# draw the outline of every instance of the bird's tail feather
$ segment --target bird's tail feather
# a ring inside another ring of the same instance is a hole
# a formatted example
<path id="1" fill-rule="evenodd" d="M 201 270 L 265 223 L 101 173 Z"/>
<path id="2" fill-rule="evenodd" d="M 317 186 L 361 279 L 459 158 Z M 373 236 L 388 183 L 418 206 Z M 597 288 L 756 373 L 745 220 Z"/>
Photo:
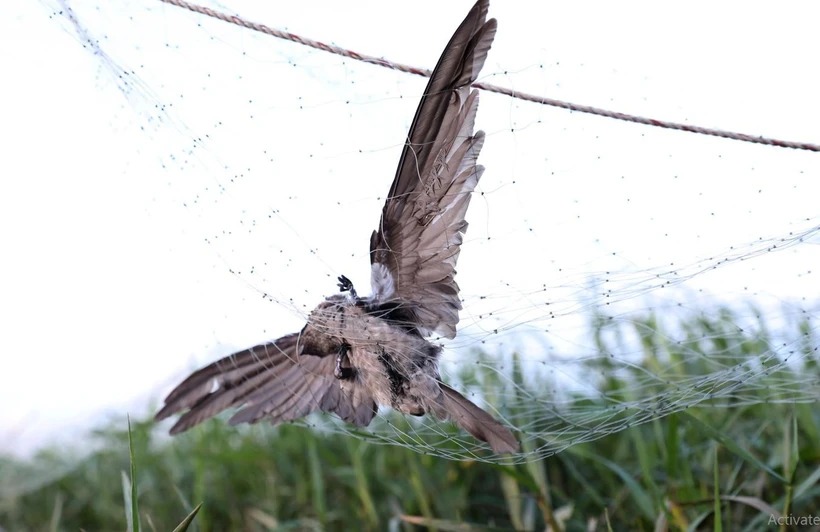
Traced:
<path id="1" fill-rule="evenodd" d="M 513 434 L 507 428 L 485 411 L 480 408 L 458 392 L 444 383 L 440 383 L 440 387 L 443 393 L 443 400 L 441 404 L 441 409 L 434 409 L 433 413 L 436 417 L 448 419 L 477 438 L 488 443 L 495 453 L 512 453 L 518 451 L 519 445 Z"/>

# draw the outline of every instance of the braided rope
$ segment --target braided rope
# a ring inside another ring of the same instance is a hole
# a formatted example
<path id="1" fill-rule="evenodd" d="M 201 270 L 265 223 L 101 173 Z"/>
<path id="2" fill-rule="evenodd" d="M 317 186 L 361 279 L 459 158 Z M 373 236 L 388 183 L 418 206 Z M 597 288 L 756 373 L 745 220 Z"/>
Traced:
<path id="1" fill-rule="evenodd" d="M 479 82 L 473 84 L 474 87 L 526 101 L 604 117 L 651 126 L 694 133 L 771 146 L 820 152 L 820 145 L 809 143 L 789 141 L 691 125 L 638 116 L 539 96 L 489 84 Z M 426 77 L 431 76 L 431 71 L 348 50 L 340 47 L 305 38 L 285 31 L 271 28 L 265 25 L 248 21 L 236 15 L 231 15 L 182 0 L 159 0 L 162 2 L 275 37 L 352 59 L 404 72 Z"/>

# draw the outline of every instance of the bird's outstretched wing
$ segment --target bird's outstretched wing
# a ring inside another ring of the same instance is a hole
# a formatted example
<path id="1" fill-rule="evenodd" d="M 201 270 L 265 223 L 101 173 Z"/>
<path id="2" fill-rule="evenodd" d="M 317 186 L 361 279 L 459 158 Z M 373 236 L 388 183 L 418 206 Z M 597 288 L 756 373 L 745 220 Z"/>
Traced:
<path id="1" fill-rule="evenodd" d="M 182 432 L 231 407 L 245 406 L 230 418 L 231 425 L 245 422 L 254 423 L 263 419 L 276 423 L 298 419 L 318 410 L 337 414 L 341 419 L 359 426 L 367 426 L 375 415 L 377 407 L 370 394 L 360 386 L 348 385 L 343 388 L 333 374 L 335 363 L 335 357 L 299 354 L 299 334 L 291 334 L 271 343 L 260 345 L 234 354 L 217 361 L 192 374 L 173 390 L 165 400 L 165 406 L 155 415 L 158 421 L 179 412 L 186 411 L 171 429 L 171 434 Z"/>
<path id="2" fill-rule="evenodd" d="M 484 169 L 475 162 L 483 143 L 483 131 L 473 132 L 479 94 L 470 88 L 482 68 L 496 31 L 495 18 L 485 22 L 489 0 L 479 0 L 453 35 L 435 68 L 415 115 L 395 176 L 382 212 L 379 228 L 372 234 L 370 248 L 373 296 L 377 302 L 397 301 L 409 307 L 415 327 L 425 335 L 435 332 L 449 338 L 454 338 L 461 306 L 454 274 L 463 234 L 467 226 L 465 215 L 471 195 Z"/>

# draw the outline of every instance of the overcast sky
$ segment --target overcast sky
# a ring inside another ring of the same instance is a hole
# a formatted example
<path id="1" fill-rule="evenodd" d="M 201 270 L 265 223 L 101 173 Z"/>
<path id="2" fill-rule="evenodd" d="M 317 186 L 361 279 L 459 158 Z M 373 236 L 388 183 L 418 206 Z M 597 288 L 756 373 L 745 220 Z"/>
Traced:
<path id="1" fill-rule="evenodd" d="M 4 349 L 0 393 L 0 448 L 20 451 L 107 415 L 142 414 L 189 369 L 236 350 L 301 328 L 306 311 L 335 290 L 335 276 L 346 273 L 363 293 L 368 293 L 368 244 L 425 80 L 302 47 L 149 0 L 141 2 L 69 2 L 81 27 L 100 47 L 88 46 L 58 2 L 17 2 L 0 22 L 2 85 L 3 186 L 0 201 L 3 258 L 0 268 L 0 344 Z M 592 309 L 625 311 L 752 301 L 775 318 L 783 308 L 817 317 L 820 155 L 657 129 L 558 110 L 483 92 L 476 124 L 488 134 L 480 162 L 488 167 L 468 213 L 469 229 L 457 270 L 465 306 L 455 347 L 499 344 L 524 332 L 542 334 L 555 356 L 592 350 L 578 340 Z M 489 13 L 499 19 L 499 30 L 481 80 L 549 97 L 651 117 L 819 144 L 818 7 L 808 3 L 690 2 L 684 4 L 584 2 L 494 2 Z M 310 38 L 430 69 L 471 3 L 420 1 L 412 3 L 230 2 L 211 6 Z"/>

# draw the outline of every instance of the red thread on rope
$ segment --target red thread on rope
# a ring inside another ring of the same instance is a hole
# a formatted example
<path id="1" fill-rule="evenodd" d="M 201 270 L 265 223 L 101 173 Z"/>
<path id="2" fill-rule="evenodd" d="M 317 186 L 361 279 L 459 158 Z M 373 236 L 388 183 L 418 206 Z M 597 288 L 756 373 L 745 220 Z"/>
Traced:
<path id="1" fill-rule="evenodd" d="M 820 152 L 820 145 L 809 143 L 788 141 L 770 138 L 648 118 L 529 94 L 498 86 L 479 82 L 473 84 L 474 87 L 531 102 L 604 117 L 651 126 L 694 133 L 771 146 Z M 288 32 L 271 28 L 265 25 L 248 21 L 236 15 L 230 15 L 202 6 L 190 3 L 184 0 L 159 0 L 162 2 L 275 37 L 352 59 L 404 72 L 426 77 L 431 76 L 431 71 L 389 61 L 385 59 L 358 53 L 350 50 L 305 38 Z"/>

